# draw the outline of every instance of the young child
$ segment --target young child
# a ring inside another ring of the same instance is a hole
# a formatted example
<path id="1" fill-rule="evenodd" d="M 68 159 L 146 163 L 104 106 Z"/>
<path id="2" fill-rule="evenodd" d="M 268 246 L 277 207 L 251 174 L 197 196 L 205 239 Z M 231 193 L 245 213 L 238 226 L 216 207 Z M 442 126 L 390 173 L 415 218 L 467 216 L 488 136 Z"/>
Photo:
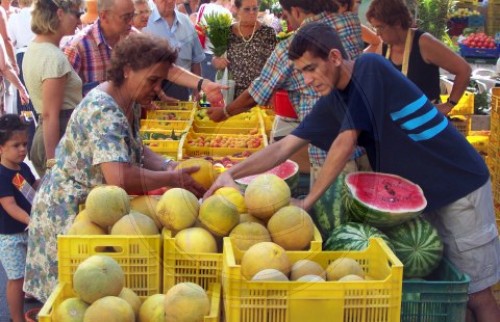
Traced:
<path id="1" fill-rule="evenodd" d="M 28 125 L 17 114 L 7 114 L 0 117 L 0 261 L 6 272 L 8 280 L 6 290 L 6 295 L 10 313 L 13 322 L 24 322 L 24 295 L 23 288 L 27 247 L 28 233 L 27 229 L 30 219 L 31 204 L 35 193 L 34 187 L 37 182 L 29 167 L 23 161 L 27 154 L 28 135 L 27 131 Z"/>

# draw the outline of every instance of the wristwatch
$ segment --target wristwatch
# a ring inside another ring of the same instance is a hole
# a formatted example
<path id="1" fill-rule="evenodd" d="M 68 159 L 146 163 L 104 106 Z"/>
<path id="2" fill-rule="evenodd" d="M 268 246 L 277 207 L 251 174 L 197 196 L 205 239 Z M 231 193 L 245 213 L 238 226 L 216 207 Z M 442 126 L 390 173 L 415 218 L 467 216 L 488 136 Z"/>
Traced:
<path id="1" fill-rule="evenodd" d="M 168 167 L 171 162 L 173 162 L 173 159 L 164 159 L 162 163 L 162 169 L 163 171 L 168 170 Z"/>
<path id="2" fill-rule="evenodd" d="M 200 92 L 202 88 L 203 81 L 206 79 L 202 78 L 198 81 L 197 87 L 197 91 Z"/>
<path id="3" fill-rule="evenodd" d="M 459 103 L 452 100 L 449 98 L 447 99 L 447 103 L 453 107 L 454 107 Z"/>

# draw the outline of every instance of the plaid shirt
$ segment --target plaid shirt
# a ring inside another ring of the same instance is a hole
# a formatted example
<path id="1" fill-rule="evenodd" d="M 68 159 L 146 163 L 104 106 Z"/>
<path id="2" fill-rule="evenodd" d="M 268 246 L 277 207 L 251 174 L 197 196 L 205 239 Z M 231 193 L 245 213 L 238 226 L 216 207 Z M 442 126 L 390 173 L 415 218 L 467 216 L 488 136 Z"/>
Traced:
<path id="1" fill-rule="evenodd" d="M 256 102 L 261 105 L 266 105 L 275 90 L 282 89 L 287 90 L 291 101 L 296 110 L 299 120 L 303 120 L 305 116 L 309 113 L 316 102 L 321 96 L 314 91 L 312 87 L 306 85 L 302 74 L 293 68 L 293 64 L 288 57 L 288 50 L 294 35 L 278 43 L 273 52 L 268 59 L 259 77 L 254 80 L 249 87 L 249 93 Z M 315 21 L 323 22 L 331 26 L 336 29 L 344 47 L 351 59 L 354 59 L 362 53 L 363 47 L 363 42 L 361 38 L 361 23 L 356 13 L 348 12 L 342 14 L 328 13 L 321 13 L 305 20 L 303 24 Z M 314 146 L 310 145 L 309 150 L 311 165 L 316 166 L 320 166 L 325 162 L 327 152 L 320 149 Z"/>
<path id="2" fill-rule="evenodd" d="M 106 71 L 110 61 L 112 48 L 107 44 L 102 32 L 99 18 L 96 22 L 84 28 L 78 33 L 64 46 L 63 50 L 74 69 L 82 80 L 84 95 L 95 85 L 106 80 Z"/>

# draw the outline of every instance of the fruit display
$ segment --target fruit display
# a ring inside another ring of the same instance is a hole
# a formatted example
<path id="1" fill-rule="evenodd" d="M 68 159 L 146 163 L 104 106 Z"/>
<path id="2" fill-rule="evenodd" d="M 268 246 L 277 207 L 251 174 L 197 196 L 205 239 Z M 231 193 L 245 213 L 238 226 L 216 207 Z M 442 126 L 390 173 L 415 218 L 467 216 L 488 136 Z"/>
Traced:
<path id="1" fill-rule="evenodd" d="M 103 228 L 111 226 L 122 217 L 130 212 L 130 200 L 128 195 L 125 190 L 117 186 L 109 185 L 102 185 L 93 188 L 89 193 L 86 199 L 85 205 L 86 213 L 91 221 Z"/>
<path id="2" fill-rule="evenodd" d="M 453 20 L 460 19 L 466 19 L 469 17 L 477 17 L 481 16 L 480 12 L 476 10 L 472 10 L 468 8 L 458 8 L 457 10 L 453 11 L 449 14 L 448 18 Z"/>
<path id="3" fill-rule="evenodd" d="M 193 179 L 205 189 L 211 188 L 210 187 L 217 177 L 218 174 L 215 168 L 213 163 L 206 159 L 200 158 L 191 158 L 189 159 L 180 161 L 175 169 L 182 169 L 189 168 L 194 166 L 199 167 L 199 170 L 190 174 Z"/>
<path id="4" fill-rule="evenodd" d="M 477 33 L 472 33 L 467 36 L 461 43 L 466 46 L 470 48 L 492 49 L 496 49 L 497 46 L 494 38 L 485 34 L 481 32 Z"/>
<path id="5" fill-rule="evenodd" d="M 297 188 L 299 179 L 299 167 L 297 163 L 291 160 L 287 160 L 280 164 L 265 172 L 264 173 L 274 174 L 285 181 L 289 187 L 292 192 Z M 251 181 L 255 179 L 259 175 L 253 175 L 245 177 L 234 180 L 243 188 L 241 189 L 245 189 Z"/>
<path id="6" fill-rule="evenodd" d="M 395 226 L 417 217 L 426 207 L 427 203 L 422 190 L 419 186 L 408 180 L 396 175 L 383 173 L 367 172 L 355 172 L 346 175 L 345 184 L 344 200 L 346 209 L 353 220 L 366 223 L 378 228 L 382 228 Z"/>
<path id="7" fill-rule="evenodd" d="M 192 147 L 213 148 L 228 148 L 251 149 L 255 149 L 263 147 L 263 135 L 220 135 L 195 133 L 190 133 L 187 137 L 186 143 Z"/>
<path id="8" fill-rule="evenodd" d="M 281 208 L 289 204 L 291 199 L 291 192 L 289 187 L 283 179 L 273 174 L 267 173 L 258 176 L 249 183 L 245 191 L 245 202 L 247 207 L 248 213 L 256 217 L 264 220 L 268 220 Z"/>

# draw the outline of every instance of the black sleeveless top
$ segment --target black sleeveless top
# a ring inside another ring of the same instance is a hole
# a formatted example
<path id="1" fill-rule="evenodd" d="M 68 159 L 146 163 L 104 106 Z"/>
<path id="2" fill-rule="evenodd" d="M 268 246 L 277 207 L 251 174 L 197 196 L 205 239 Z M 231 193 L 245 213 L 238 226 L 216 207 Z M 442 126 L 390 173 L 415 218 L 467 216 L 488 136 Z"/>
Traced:
<path id="1" fill-rule="evenodd" d="M 424 61 L 420 52 L 419 41 L 420 36 L 425 32 L 417 29 L 415 32 L 410 55 L 407 77 L 420 88 L 430 101 L 439 102 L 440 96 L 440 78 L 439 67 L 433 64 L 429 64 Z M 385 57 L 388 45 L 384 44 L 382 50 L 383 57 Z M 402 71 L 402 65 L 395 65 L 391 60 L 391 62 L 398 70 Z"/>

